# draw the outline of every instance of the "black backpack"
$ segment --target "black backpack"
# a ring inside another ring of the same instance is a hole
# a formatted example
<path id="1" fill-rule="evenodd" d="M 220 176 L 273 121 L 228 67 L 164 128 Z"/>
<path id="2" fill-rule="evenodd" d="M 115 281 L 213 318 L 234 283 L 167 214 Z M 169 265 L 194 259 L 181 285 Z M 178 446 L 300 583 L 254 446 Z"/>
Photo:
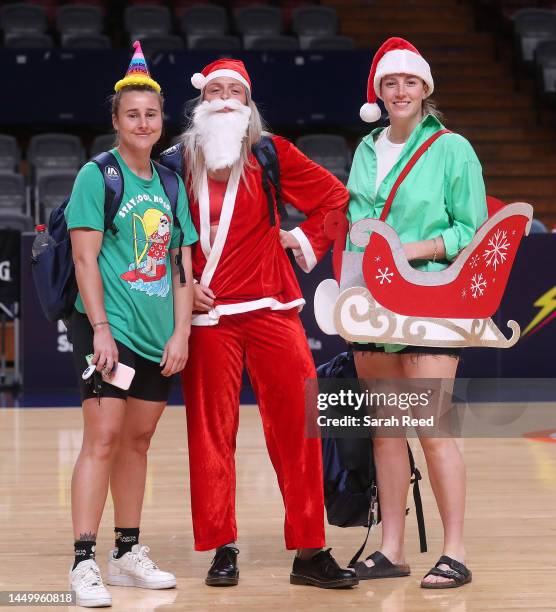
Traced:
<path id="1" fill-rule="evenodd" d="M 46 248 L 38 257 L 32 259 L 32 270 L 34 282 L 42 309 L 47 319 L 52 322 L 68 319 L 73 310 L 78 291 L 72 255 L 71 241 L 64 214 L 69 197 L 62 204 L 52 211 L 48 225 L 48 231 L 55 244 Z M 104 179 L 105 191 L 104 216 L 104 232 L 111 231 L 115 235 L 118 231 L 114 224 L 114 220 L 120 206 L 124 191 L 123 175 L 116 157 L 110 152 L 103 152 L 91 159 L 99 168 Z M 179 182 L 176 174 L 157 163 L 153 162 L 170 203 L 175 226 L 180 232 L 180 245 L 184 236 L 177 214 Z M 176 258 L 182 284 L 186 282 L 180 250 Z"/>
<path id="2" fill-rule="evenodd" d="M 266 195 L 268 208 L 270 225 L 275 226 L 274 199 L 272 193 L 271 184 L 274 189 L 276 204 L 280 219 L 286 219 L 288 214 L 283 203 L 280 180 L 280 170 L 277 152 L 272 138 L 268 136 L 262 136 L 259 142 L 252 146 L 252 152 L 262 169 L 262 185 Z M 183 143 L 179 143 L 160 153 L 160 163 L 183 177 Z"/>
<path id="3" fill-rule="evenodd" d="M 361 438 L 340 438 L 322 437 L 324 497 L 325 505 L 329 524 L 341 527 L 363 526 L 368 528 L 363 544 L 350 561 L 349 567 L 353 567 L 363 553 L 372 527 L 380 522 L 380 513 L 372 437 L 371 435 Z M 317 374 L 320 379 L 332 378 L 337 379 L 346 379 L 346 390 L 351 386 L 355 392 L 359 392 L 356 369 L 352 352 L 344 352 L 317 368 Z M 408 450 L 415 507 L 418 526 L 421 553 L 427 551 L 426 535 L 419 486 L 421 475 L 415 464 L 413 455 L 408 443 Z"/>

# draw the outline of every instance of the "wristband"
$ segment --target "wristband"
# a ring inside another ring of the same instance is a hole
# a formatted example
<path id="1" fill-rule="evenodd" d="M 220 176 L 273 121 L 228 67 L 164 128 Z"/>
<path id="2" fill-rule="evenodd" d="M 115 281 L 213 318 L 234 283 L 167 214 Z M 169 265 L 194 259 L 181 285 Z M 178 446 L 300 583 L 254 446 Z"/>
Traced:
<path id="1" fill-rule="evenodd" d="M 102 321 L 92 324 L 93 329 L 94 328 L 99 327 L 106 325 L 109 325 L 109 322 L 107 321 Z"/>
<path id="2" fill-rule="evenodd" d="M 436 260 L 438 248 L 436 237 L 433 240 L 434 244 L 434 248 L 432 262 L 434 263 Z"/>

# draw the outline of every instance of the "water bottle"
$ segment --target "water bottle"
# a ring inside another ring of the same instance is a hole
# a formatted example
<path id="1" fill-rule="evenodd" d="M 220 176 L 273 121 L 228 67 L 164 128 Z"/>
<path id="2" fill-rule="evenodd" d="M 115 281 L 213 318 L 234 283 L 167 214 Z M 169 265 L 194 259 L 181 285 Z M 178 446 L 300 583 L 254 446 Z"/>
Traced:
<path id="1" fill-rule="evenodd" d="M 55 242 L 52 237 L 48 233 L 46 225 L 42 224 L 35 227 L 37 234 L 33 243 L 32 248 L 32 254 L 33 258 L 36 258 L 50 246 L 54 246 Z"/>

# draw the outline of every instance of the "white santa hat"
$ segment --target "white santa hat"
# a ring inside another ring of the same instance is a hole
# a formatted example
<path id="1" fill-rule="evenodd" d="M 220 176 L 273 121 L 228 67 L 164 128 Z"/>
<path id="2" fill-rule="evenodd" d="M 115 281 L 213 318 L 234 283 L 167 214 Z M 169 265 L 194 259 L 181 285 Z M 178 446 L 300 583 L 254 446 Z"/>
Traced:
<path id="1" fill-rule="evenodd" d="M 385 41 L 378 50 L 373 59 L 367 83 L 367 103 L 360 108 L 360 116 L 363 121 L 370 123 L 378 121 L 381 116 L 381 111 L 376 101 L 380 96 L 380 88 L 381 80 L 384 76 L 394 74 L 407 74 L 419 77 L 428 85 L 427 97 L 434 91 L 434 83 L 429 65 L 414 46 L 403 38 L 393 37 Z"/>

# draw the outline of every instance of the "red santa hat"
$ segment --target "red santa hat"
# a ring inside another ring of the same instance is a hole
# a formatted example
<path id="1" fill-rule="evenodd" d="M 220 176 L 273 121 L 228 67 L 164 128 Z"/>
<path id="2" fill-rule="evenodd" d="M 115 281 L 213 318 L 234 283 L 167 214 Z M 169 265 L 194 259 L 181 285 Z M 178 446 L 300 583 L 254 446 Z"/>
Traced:
<path id="1" fill-rule="evenodd" d="M 230 77 L 238 80 L 251 92 L 251 82 L 244 63 L 240 60 L 228 58 L 224 58 L 215 61 L 209 64 L 199 73 L 195 73 L 191 78 L 192 85 L 197 89 L 202 90 L 210 81 L 219 77 Z"/>
<path id="2" fill-rule="evenodd" d="M 434 91 L 434 84 L 429 64 L 426 61 L 412 44 L 402 38 L 392 37 L 385 41 L 378 50 L 373 59 L 367 83 L 367 103 L 360 108 L 360 115 L 363 121 L 370 123 L 378 121 L 381 115 L 380 108 L 376 102 L 377 98 L 380 98 L 380 88 L 381 80 L 384 76 L 392 74 L 407 74 L 419 77 L 428 85 L 427 97 Z"/>

